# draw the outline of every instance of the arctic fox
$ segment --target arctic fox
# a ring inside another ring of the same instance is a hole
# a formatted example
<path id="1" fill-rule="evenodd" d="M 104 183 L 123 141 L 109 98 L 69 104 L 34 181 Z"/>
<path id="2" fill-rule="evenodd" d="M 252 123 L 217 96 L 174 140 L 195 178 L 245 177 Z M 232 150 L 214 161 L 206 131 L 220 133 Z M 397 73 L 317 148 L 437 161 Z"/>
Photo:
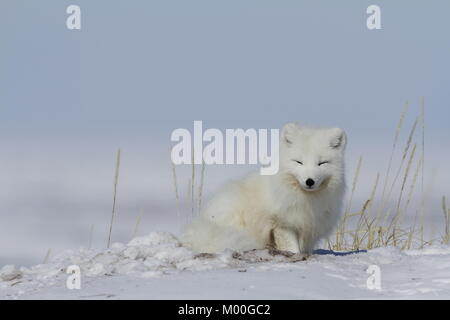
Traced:
<path id="1" fill-rule="evenodd" d="M 216 253 L 228 248 L 237 251 L 244 251 L 269 247 L 306 256 L 311 254 L 318 240 L 329 235 L 337 223 L 340 216 L 345 188 L 344 153 L 347 140 L 345 132 L 338 128 L 316 128 L 300 126 L 294 123 L 289 123 L 282 128 L 280 136 L 280 166 L 277 174 L 268 176 L 253 174 L 239 181 L 228 184 L 214 197 L 209 202 L 199 216 L 185 228 L 181 241 L 195 252 Z"/>

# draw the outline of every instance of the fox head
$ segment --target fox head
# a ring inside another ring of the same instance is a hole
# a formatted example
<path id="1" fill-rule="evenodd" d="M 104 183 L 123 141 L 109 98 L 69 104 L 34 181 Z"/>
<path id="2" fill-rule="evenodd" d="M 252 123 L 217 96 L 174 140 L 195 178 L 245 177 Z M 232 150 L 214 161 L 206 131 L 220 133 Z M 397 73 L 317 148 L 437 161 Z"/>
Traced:
<path id="1" fill-rule="evenodd" d="M 332 185 L 336 185 L 344 181 L 344 156 L 347 139 L 345 132 L 341 129 L 337 128 L 319 128 L 303 127 L 293 123 L 289 123 L 283 127 L 280 137 L 280 171 L 294 180 L 296 186 L 307 192 L 314 192 L 322 190 Z"/>

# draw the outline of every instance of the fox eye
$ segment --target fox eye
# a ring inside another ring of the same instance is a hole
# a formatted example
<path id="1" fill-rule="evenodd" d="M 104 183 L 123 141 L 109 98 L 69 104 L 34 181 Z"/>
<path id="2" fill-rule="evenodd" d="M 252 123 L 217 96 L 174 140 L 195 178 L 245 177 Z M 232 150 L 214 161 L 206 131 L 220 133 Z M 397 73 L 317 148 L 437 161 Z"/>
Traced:
<path id="1" fill-rule="evenodd" d="M 295 162 L 301 165 L 302 165 L 304 164 L 300 161 L 296 160 L 294 160 Z"/>
<path id="2" fill-rule="evenodd" d="M 327 164 L 330 162 L 328 161 L 322 161 L 324 162 L 321 162 L 317 165 L 319 166 L 323 166 L 321 165 Z"/>

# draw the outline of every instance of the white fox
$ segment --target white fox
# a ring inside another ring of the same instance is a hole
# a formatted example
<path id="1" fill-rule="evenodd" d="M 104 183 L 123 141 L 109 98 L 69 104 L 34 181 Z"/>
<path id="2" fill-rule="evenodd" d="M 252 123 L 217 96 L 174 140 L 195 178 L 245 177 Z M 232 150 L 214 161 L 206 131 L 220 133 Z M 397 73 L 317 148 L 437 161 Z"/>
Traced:
<path id="1" fill-rule="evenodd" d="M 197 252 L 216 253 L 228 248 L 237 251 L 244 251 L 269 247 L 306 256 L 311 254 L 315 246 L 320 239 L 329 235 L 337 223 L 340 216 L 345 189 L 344 153 L 347 140 L 345 132 L 337 128 L 322 128 L 302 127 L 292 122 L 283 127 L 280 137 L 280 167 L 277 174 L 269 176 L 254 174 L 225 186 L 216 196 L 212 198 L 198 217 L 186 227 L 181 238 L 183 244 Z"/>

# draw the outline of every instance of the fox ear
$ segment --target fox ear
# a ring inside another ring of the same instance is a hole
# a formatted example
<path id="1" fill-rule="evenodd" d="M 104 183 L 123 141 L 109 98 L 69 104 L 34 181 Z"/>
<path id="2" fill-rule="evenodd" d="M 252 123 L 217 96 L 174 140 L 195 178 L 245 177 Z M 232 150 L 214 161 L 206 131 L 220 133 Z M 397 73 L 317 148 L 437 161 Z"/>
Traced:
<path id="1" fill-rule="evenodd" d="M 330 146 L 334 149 L 344 150 L 346 146 L 347 142 L 347 138 L 346 134 L 342 129 L 338 128 L 333 128 L 332 131 L 332 137 L 330 142 Z"/>
<path id="2" fill-rule="evenodd" d="M 288 145 L 291 145 L 293 140 L 292 140 L 294 135 L 299 129 L 299 125 L 296 123 L 289 123 L 283 126 L 281 134 L 282 140 L 282 141 Z"/>

